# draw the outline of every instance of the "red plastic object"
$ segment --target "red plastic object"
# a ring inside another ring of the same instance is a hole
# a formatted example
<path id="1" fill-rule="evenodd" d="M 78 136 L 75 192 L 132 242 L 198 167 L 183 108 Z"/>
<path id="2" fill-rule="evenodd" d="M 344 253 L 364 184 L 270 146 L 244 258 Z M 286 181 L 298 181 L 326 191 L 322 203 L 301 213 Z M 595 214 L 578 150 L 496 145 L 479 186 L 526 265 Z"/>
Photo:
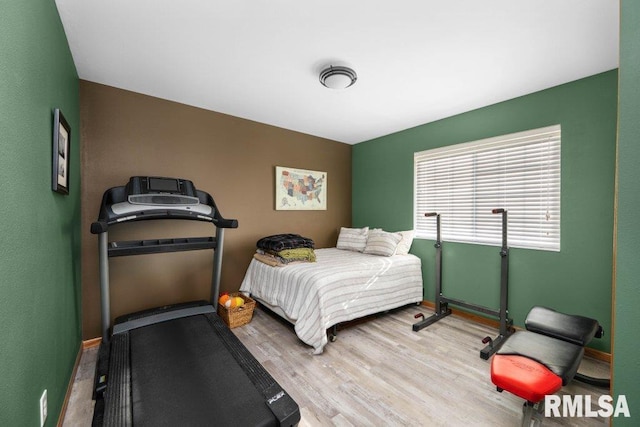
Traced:
<path id="1" fill-rule="evenodd" d="M 497 354 L 493 356 L 491 364 L 491 380 L 498 387 L 531 402 L 536 403 L 543 399 L 545 395 L 553 394 L 559 390 L 562 386 L 562 379 L 556 375 L 543 365 L 531 359 L 522 356 L 512 355 L 503 355 Z"/>

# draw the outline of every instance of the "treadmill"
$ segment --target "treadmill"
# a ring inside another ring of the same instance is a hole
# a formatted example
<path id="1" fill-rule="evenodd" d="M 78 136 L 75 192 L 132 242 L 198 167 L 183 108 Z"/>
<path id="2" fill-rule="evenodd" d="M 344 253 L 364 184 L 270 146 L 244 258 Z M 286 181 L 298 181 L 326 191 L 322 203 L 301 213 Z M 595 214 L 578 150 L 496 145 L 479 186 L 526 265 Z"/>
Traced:
<path id="1" fill-rule="evenodd" d="M 91 225 L 91 233 L 98 235 L 100 273 L 102 338 L 96 368 L 93 396 L 96 400 L 92 425 L 97 426 L 293 426 L 300 421 L 299 407 L 289 395 L 269 374 L 215 313 L 220 285 L 224 229 L 238 227 L 237 220 L 223 218 L 210 194 L 196 189 L 191 181 L 173 178 L 136 176 L 131 178 L 127 185 L 108 189 L 103 195 L 98 220 Z M 117 318 L 112 327 L 109 296 L 109 258 L 114 257 L 207 249 L 214 250 L 211 301 L 197 301 L 146 310 Z M 174 219 L 210 222 L 215 229 L 215 236 L 130 241 L 108 241 L 108 230 L 117 224 L 154 219 Z"/>

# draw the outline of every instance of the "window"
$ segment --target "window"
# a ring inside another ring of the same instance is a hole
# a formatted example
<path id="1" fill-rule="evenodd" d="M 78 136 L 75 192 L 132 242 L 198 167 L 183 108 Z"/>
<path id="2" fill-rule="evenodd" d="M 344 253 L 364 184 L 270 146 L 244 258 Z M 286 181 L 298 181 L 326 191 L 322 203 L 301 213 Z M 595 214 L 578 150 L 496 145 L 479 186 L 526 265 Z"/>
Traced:
<path id="1" fill-rule="evenodd" d="M 493 245 L 501 245 L 501 216 L 492 214 L 492 209 L 503 208 L 508 211 L 508 245 L 514 247 L 560 251 L 560 165 L 561 129 L 559 124 L 550 127 L 424 151 L 414 154 L 414 226 L 417 238 L 436 239 L 436 222 L 434 218 L 424 217 L 424 213 L 433 212 L 441 213 L 441 226 L 442 240 Z"/>

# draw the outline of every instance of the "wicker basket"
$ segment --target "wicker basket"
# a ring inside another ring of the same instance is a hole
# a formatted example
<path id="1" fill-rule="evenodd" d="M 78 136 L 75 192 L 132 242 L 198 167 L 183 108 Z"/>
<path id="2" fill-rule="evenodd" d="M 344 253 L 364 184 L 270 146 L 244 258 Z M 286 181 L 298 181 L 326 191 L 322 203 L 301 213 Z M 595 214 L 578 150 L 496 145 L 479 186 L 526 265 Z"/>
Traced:
<path id="1" fill-rule="evenodd" d="M 233 328 L 245 325 L 251 321 L 252 316 L 256 303 L 253 299 L 241 293 L 230 293 L 229 297 L 241 297 L 244 301 L 244 305 L 240 307 L 228 308 L 218 303 L 218 314 L 229 327 L 229 328 Z"/>

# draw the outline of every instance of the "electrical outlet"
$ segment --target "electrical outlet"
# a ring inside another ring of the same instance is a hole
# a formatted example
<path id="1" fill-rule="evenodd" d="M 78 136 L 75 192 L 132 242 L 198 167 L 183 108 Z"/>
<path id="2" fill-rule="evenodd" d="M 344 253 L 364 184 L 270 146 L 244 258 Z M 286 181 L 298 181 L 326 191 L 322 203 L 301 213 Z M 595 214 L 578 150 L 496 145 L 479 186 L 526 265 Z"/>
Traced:
<path id="1" fill-rule="evenodd" d="M 47 416 L 47 390 L 45 389 L 42 394 L 40 398 L 40 423 L 41 427 L 44 426 Z"/>

